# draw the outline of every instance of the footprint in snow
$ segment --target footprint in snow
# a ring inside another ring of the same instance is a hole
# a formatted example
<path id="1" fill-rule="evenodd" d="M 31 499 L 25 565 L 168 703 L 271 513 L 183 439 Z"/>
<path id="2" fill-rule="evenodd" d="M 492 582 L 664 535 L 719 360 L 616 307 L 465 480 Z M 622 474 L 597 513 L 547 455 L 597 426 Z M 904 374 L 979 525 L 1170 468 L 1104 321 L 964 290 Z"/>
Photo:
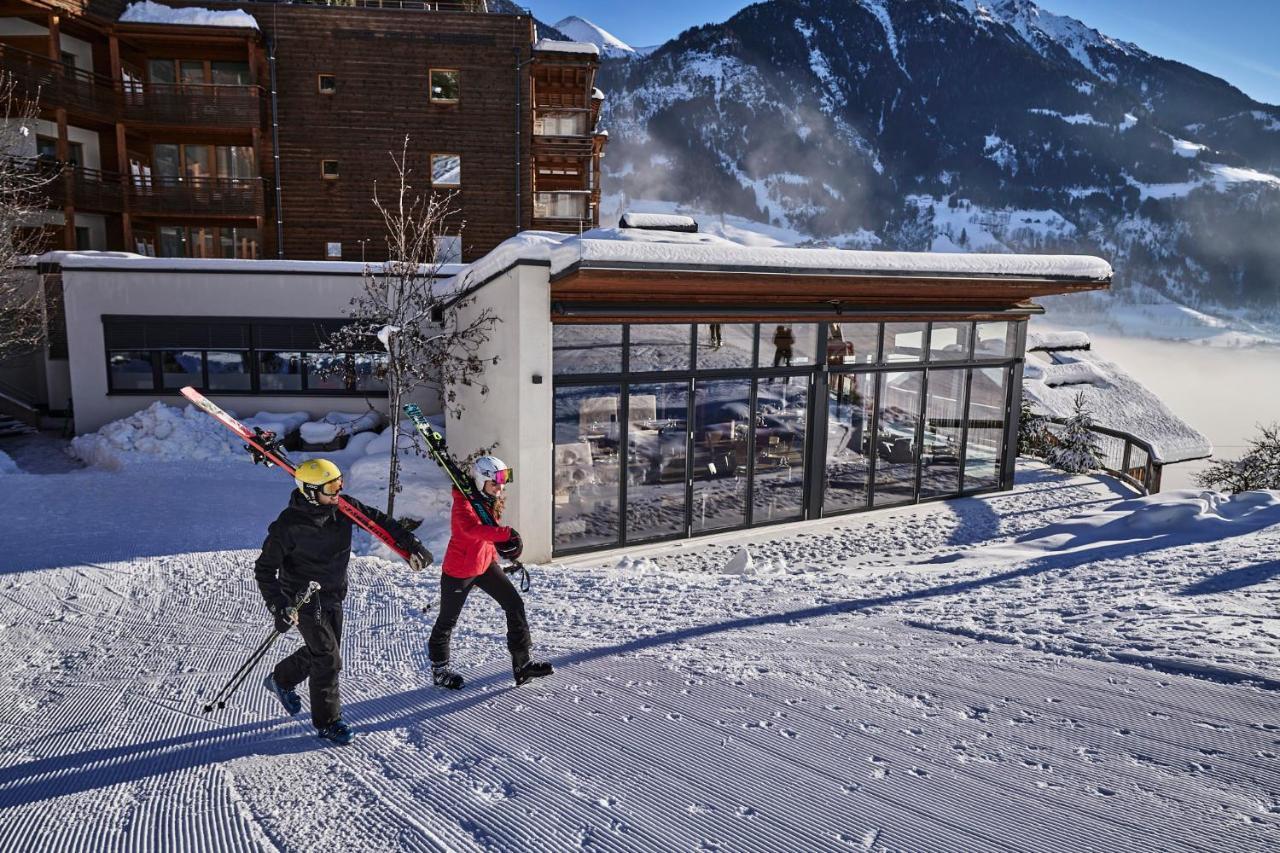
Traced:
<path id="1" fill-rule="evenodd" d="M 1097 786 L 1090 789 L 1090 792 L 1096 796 L 1110 797 L 1115 796 L 1119 793 L 1115 790 L 1100 786 Z"/>
<path id="2" fill-rule="evenodd" d="M 736 808 L 736 815 L 741 818 L 748 819 L 753 819 L 758 815 L 758 811 L 754 807 L 743 805 Z"/>
<path id="3" fill-rule="evenodd" d="M 1155 711 L 1149 711 L 1148 714 L 1151 717 L 1157 719 L 1166 720 L 1170 719 L 1170 715 L 1161 712 Z"/>
<path id="4" fill-rule="evenodd" d="M 1205 721 L 1197 721 L 1193 724 L 1200 727 L 1216 731 L 1231 731 L 1231 726 Z"/>

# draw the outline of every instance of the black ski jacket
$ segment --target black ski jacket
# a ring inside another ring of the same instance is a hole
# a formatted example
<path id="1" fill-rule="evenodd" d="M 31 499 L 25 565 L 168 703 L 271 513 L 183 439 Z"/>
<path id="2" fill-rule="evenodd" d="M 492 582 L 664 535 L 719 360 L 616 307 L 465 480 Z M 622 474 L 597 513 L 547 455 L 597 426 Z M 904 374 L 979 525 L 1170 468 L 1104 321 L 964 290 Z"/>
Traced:
<path id="1" fill-rule="evenodd" d="M 292 493 L 289 505 L 270 526 L 261 554 L 255 563 L 255 578 L 268 608 L 278 609 L 290 606 L 306 588 L 309 581 L 316 581 L 321 587 L 318 597 L 321 607 L 338 605 L 347 595 L 347 575 L 352 539 L 353 522 L 338 511 L 336 505 L 324 506 L 312 505 L 296 490 Z M 366 505 L 345 493 L 344 498 L 390 534 L 403 549 L 411 551 L 417 544 L 417 538 L 383 513 Z"/>

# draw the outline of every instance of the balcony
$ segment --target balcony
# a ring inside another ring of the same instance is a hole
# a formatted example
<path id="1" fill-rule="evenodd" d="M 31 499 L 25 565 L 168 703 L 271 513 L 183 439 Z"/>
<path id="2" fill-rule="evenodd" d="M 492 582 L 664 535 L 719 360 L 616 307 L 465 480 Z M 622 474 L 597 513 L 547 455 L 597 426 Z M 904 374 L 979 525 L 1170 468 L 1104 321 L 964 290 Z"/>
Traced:
<path id="1" fill-rule="evenodd" d="M 489 9 L 487 0 L 268 0 L 268 2 L 287 2 L 300 5 L 333 6 L 412 11 L 487 13 Z"/>
<path id="2" fill-rule="evenodd" d="M 123 114 L 126 120 L 138 124 L 173 126 L 201 126 L 240 129 L 250 129 L 262 126 L 260 87 L 254 86 L 195 84 L 152 84 L 134 84 L 122 94 Z"/>
<path id="3" fill-rule="evenodd" d="M 264 215 L 262 179 L 143 177 L 135 176 L 128 189 L 131 212 L 142 215 L 181 216 L 187 215 L 250 218 Z"/>
<path id="4" fill-rule="evenodd" d="M 85 117 L 102 122 L 113 122 L 117 114 L 117 93 L 110 78 L 69 67 L 58 61 L 0 43 L 0 68 L 13 76 L 18 94 L 26 98 L 38 101 L 41 108 L 47 110 L 65 107 L 72 116 Z"/>
<path id="5" fill-rule="evenodd" d="M 118 173 L 95 170 L 71 165 L 63 167 L 62 178 L 67 203 L 79 211 L 113 213 L 122 212 L 124 208 L 121 177 Z"/>
<path id="6" fill-rule="evenodd" d="M 566 191 L 534 192 L 533 197 L 533 228 L 538 229 L 573 233 L 589 229 L 595 226 L 595 192 L 588 191 Z"/>
<path id="7" fill-rule="evenodd" d="M 553 108 L 541 107 L 536 111 L 533 121 L 533 144 L 535 154 L 569 158 L 591 157 L 594 152 L 593 136 L 588 132 L 589 110 L 572 108 Z"/>

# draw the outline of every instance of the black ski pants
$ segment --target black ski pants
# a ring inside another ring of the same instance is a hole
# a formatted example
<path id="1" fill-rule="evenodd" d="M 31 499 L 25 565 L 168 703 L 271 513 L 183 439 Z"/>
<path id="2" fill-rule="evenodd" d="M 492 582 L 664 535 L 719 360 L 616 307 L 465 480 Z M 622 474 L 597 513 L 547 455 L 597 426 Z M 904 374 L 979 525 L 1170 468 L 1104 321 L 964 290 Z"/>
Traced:
<path id="1" fill-rule="evenodd" d="M 278 663 L 273 672 L 276 683 L 284 689 L 293 689 L 305 680 L 309 680 L 310 704 L 313 723 L 318 730 L 326 728 L 342 717 L 338 678 L 342 665 L 340 646 L 343 617 L 341 604 L 309 607 L 299 612 L 297 628 L 306 644 Z"/>
<path id="2" fill-rule="evenodd" d="M 523 601 L 515 586 L 495 562 L 482 574 L 472 578 L 461 579 L 442 573 L 439 613 L 429 640 L 429 655 L 433 664 L 449 663 L 451 634 L 471 589 L 477 586 L 495 600 L 505 611 L 507 626 L 507 644 L 514 663 L 519 666 L 527 662 L 531 643 L 530 631 Z"/>

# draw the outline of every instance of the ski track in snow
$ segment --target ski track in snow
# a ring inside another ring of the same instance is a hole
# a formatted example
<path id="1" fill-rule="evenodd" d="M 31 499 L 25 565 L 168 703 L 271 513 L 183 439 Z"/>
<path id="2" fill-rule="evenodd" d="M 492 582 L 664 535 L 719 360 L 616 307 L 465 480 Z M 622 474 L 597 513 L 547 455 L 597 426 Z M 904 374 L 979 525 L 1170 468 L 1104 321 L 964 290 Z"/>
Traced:
<path id="1" fill-rule="evenodd" d="M 537 647 L 558 666 L 557 675 L 516 689 L 510 682 L 501 612 L 484 595 L 473 596 L 454 639 L 454 657 L 470 681 L 459 693 L 431 688 L 426 644 L 436 583 L 372 557 L 354 561 L 343 643 L 346 716 L 360 731 L 350 748 L 321 746 L 305 713 L 289 720 L 261 687 L 262 665 L 225 710 L 201 714 L 202 698 L 219 687 L 269 629 L 251 574 L 256 543 L 280 500 L 280 490 L 247 478 L 235 504 L 217 532 L 194 532 L 198 512 L 177 505 L 122 542 L 105 531 L 118 510 L 209 484 L 155 485 L 139 474 L 76 473 L 75 509 L 101 531 L 39 547 L 59 477 L 9 477 L 0 502 L 8 526 L 0 582 L 0 849 L 5 851 L 572 850 L 1266 850 L 1280 845 L 1280 718 L 1275 691 L 1148 669 L 1118 660 L 1115 653 L 1148 653 L 1275 679 L 1280 526 L 1226 539 L 1152 549 L 1116 548 L 1032 570 L 998 558 L 1011 538 L 1128 496 L 1115 484 L 1031 470 L 1015 492 L 645 550 L 536 569 L 528 604 Z M 717 572 L 745 542 L 756 567 L 741 577 Z M 177 549 L 186 525 L 201 550 Z M 298 643 L 291 634 L 269 656 L 275 661 Z"/>

